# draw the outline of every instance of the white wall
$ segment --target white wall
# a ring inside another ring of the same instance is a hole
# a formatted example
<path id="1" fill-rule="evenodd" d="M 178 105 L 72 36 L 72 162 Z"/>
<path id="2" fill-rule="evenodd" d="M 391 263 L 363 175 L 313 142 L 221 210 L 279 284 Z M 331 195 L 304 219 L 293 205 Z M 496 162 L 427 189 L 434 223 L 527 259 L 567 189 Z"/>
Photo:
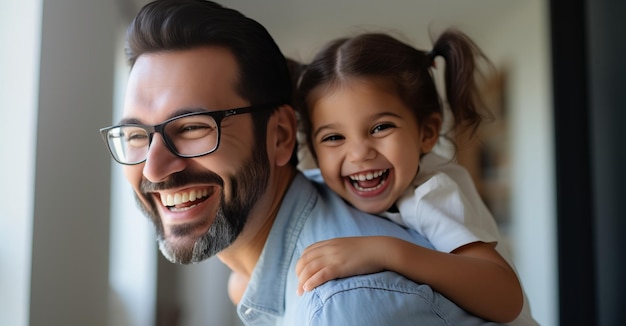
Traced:
<path id="1" fill-rule="evenodd" d="M 115 28 L 118 19 L 113 0 L 56 0 L 43 2 L 41 22 L 41 60 L 39 72 L 39 81 L 34 192 L 31 285 L 29 314 L 31 325 L 107 325 L 108 277 L 108 252 L 110 163 L 98 134 L 98 128 L 110 121 L 112 104 Z"/>
<path id="2" fill-rule="evenodd" d="M 507 105 L 510 110 L 511 167 L 512 203 L 512 213 L 511 240 L 515 263 L 530 301 L 533 314 L 541 325 L 558 325 L 557 237 L 556 226 L 553 119 L 548 10 L 543 0 L 523 1 L 520 7 L 499 17 L 485 40 L 484 47 L 496 64 L 507 69 Z"/>
<path id="3" fill-rule="evenodd" d="M 215 257 L 201 263 L 187 266 L 176 266 L 174 269 L 178 275 L 178 301 L 181 312 L 181 316 L 180 325 L 187 325 L 191 326 L 196 325 L 241 325 L 236 313 L 235 307 L 227 298 L 227 281 L 230 271 L 219 259 Z"/>
<path id="4" fill-rule="evenodd" d="M 2 125 L 0 129 L 0 151 L 2 158 L 0 165 L 0 203 L 2 209 L 0 215 L 0 290 L 0 325 L 27 325 L 29 311 L 30 273 L 33 213 L 35 142 L 37 124 L 38 80 L 40 46 L 39 42 L 40 34 L 42 4 L 40 0 L 24 0 L 20 1 L 0 1 L 0 43 L 2 47 L 0 54 L 0 109 L 2 116 Z"/>

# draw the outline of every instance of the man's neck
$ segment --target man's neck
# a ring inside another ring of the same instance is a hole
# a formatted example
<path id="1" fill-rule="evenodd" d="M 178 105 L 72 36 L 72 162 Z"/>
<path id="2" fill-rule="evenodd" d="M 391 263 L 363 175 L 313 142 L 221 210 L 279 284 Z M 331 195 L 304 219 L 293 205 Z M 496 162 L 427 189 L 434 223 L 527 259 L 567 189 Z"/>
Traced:
<path id="1" fill-rule="evenodd" d="M 290 166 L 278 167 L 270 176 L 270 180 L 266 190 L 252 210 L 242 232 L 232 245 L 218 254 L 218 258 L 233 271 L 249 278 L 260 256 L 282 203 L 283 198 L 297 173 L 295 168 Z"/>

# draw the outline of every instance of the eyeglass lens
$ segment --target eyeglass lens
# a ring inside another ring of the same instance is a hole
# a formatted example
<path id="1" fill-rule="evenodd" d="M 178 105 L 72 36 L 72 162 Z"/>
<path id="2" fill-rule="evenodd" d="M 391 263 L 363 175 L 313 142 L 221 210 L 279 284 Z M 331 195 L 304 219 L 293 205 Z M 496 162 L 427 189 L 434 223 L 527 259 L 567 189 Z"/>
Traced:
<path id="1" fill-rule="evenodd" d="M 214 150 L 218 144 L 218 129 L 217 124 L 214 118 L 208 115 L 193 115 L 169 121 L 163 127 L 162 135 L 169 148 L 176 154 L 182 156 L 191 157 L 206 154 Z M 150 131 L 150 127 L 130 125 L 123 125 L 109 130 L 107 137 L 112 153 L 118 161 L 129 164 L 137 163 L 146 159 L 151 140 Z"/>

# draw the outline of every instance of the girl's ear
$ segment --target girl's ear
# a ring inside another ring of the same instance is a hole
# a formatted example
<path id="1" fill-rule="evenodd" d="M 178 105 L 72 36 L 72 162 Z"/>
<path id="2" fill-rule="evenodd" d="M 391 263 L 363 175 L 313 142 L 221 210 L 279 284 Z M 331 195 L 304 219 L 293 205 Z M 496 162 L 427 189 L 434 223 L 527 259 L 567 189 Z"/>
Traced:
<path id="1" fill-rule="evenodd" d="M 421 133 L 422 137 L 421 142 L 421 152 L 424 154 L 429 153 L 433 149 L 437 142 L 439 138 L 442 122 L 442 115 L 438 113 L 434 113 L 429 116 L 425 118 L 421 125 Z"/>
<path id="2" fill-rule="evenodd" d="M 295 149 L 296 143 L 297 123 L 295 111 L 290 105 L 282 105 L 277 110 L 275 114 L 275 123 L 271 125 L 275 128 L 275 135 L 273 147 L 275 151 L 275 164 L 278 166 L 283 166 L 289 164 L 289 162 Z"/>

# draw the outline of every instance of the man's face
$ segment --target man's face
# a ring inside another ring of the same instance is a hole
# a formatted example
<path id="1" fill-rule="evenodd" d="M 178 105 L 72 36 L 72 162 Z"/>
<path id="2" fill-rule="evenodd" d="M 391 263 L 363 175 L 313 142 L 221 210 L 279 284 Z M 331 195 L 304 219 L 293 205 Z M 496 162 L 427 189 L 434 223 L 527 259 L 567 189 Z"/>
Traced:
<path id="1" fill-rule="evenodd" d="M 145 163 L 124 167 L 125 176 L 133 187 L 139 205 L 156 226 L 161 253 L 170 260 L 179 263 L 197 262 L 212 256 L 230 245 L 240 233 L 251 209 L 265 189 L 269 176 L 269 166 L 264 140 L 254 140 L 251 114 L 242 114 L 225 118 L 222 122 L 219 148 L 211 154 L 196 158 L 180 158 L 169 151 L 165 145 L 161 134 L 155 132 Z M 149 125 L 153 125 L 187 112 L 201 110 L 212 111 L 249 106 L 248 102 L 235 93 L 235 86 L 238 76 L 238 69 L 235 59 L 228 50 L 217 47 L 205 47 L 189 50 L 146 54 L 139 57 L 130 74 L 124 106 L 124 121 Z"/>

